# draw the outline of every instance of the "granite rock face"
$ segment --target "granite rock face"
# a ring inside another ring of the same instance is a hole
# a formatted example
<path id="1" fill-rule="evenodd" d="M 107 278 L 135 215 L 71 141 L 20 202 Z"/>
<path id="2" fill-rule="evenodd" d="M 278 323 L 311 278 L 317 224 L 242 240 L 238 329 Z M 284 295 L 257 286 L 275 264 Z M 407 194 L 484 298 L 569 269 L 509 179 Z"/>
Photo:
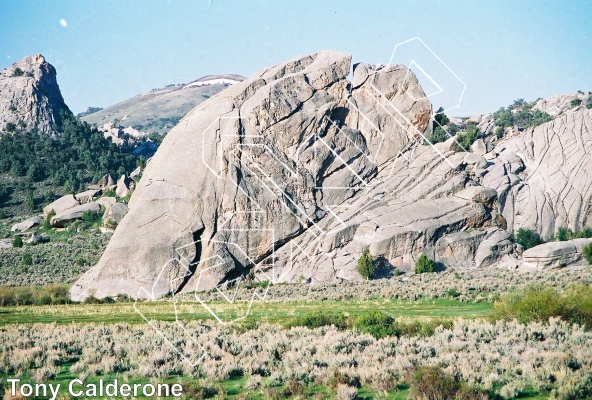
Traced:
<path id="1" fill-rule="evenodd" d="M 252 272 L 262 280 L 322 282 L 360 279 L 356 263 L 366 247 L 383 268 L 411 270 L 422 253 L 446 267 L 465 268 L 521 264 L 522 248 L 513 242 L 511 232 L 521 227 L 535 230 L 547 239 L 561 226 L 575 230 L 592 225 L 591 215 L 591 111 L 581 107 L 563 113 L 551 122 L 496 140 L 479 141 L 470 153 L 456 151 L 454 138 L 428 147 L 423 138 L 431 133 L 432 107 L 413 74 L 403 66 L 354 65 L 350 83 L 350 55 L 325 51 L 260 70 L 244 82 L 237 83 L 196 107 L 171 131 L 145 170 L 130 200 L 128 212 L 119 223 L 101 260 L 75 283 L 71 291 L 73 300 L 122 294 L 152 299 L 169 293 L 208 289 Z M 474 121 L 492 131 L 491 114 Z"/>
<path id="2" fill-rule="evenodd" d="M 523 252 L 523 260 L 524 266 L 540 270 L 560 267 L 564 267 L 570 264 L 576 263 L 582 259 L 583 248 L 590 243 L 592 243 L 592 239 L 575 239 L 567 241 L 551 242 L 538 245 Z"/>
<path id="3" fill-rule="evenodd" d="M 317 223 L 364 189 L 413 139 L 430 129 L 431 107 L 414 75 L 401 66 L 377 68 L 362 64 L 355 66 L 353 85 L 347 80 L 352 59 L 348 54 L 325 51 L 260 70 L 247 80 L 233 85 L 192 110 L 167 136 L 147 167 L 139 184 L 131 197 L 129 213 L 121 221 L 99 263 L 77 281 L 71 291 L 73 299 L 83 299 L 91 295 L 101 297 L 123 293 L 136 296 L 141 287 L 154 289 L 151 295 L 158 297 L 173 291 L 208 288 L 244 273 L 255 264 L 266 263 L 274 251 L 304 232 L 313 231 Z M 208 273 L 193 273 L 186 279 L 187 269 Z"/>
<path id="4" fill-rule="evenodd" d="M 592 187 L 590 183 L 592 179 L 592 111 L 585 108 L 563 114 L 554 120 L 534 128 L 527 129 L 519 135 L 500 142 L 495 149 L 496 157 L 492 159 L 480 183 L 497 190 L 502 214 L 506 221 L 510 232 L 522 228 L 536 230 L 543 239 L 551 239 L 561 226 L 576 231 L 592 224 Z"/>
<path id="5" fill-rule="evenodd" d="M 15 126 L 28 130 L 35 130 L 43 134 L 57 134 L 61 123 L 60 118 L 60 112 L 70 112 L 63 99 L 57 81 L 55 68 L 46 61 L 42 55 L 38 54 L 25 58 L 0 71 L 0 132 L 10 132 Z"/>

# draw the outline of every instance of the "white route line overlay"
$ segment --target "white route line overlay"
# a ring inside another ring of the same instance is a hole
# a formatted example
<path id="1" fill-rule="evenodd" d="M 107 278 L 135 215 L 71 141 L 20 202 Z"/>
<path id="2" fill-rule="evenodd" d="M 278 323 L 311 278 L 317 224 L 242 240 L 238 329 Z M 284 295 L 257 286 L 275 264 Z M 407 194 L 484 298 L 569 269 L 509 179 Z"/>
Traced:
<path id="1" fill-rule="evenodd" d="M 192 274 L 189 267 L 194 266 L 199 274 L 196 286 L 198 288 L 203 273 L 224 263 L 223 259 L 217 255 L 201 260 L 197 263 L 192 263 L 183 256 L 178 250 L 187 246 L 195 246 L 201 239 L 174 250 L 180 259 L 174 258 L 166 262 L 152 287 L 152 292 L 148 292 L 144 287 L 140 288 L 133 309 L 140 314 L 143 318 L 183 360 L 194 366 L 201 362 L 207 355 L 205 348 L 193 338 L 181 323 L 177 306 L 177 298 L 174 289 L 176 281 L 183 280 Z M 195 361 L 191 361 L 189 356 L 175 346 L 138 308 L 138 300 L 142 292 L 148 299 L 155 300 L 154 287 L 161 278 L 169 263 L 177 263 L 186 270 L 186 274 L 170 281 L 171 292 L 173 295 L 176 325 L 182 330 L 188 340 L 201 349 L 201 354 Z M 257 299 L 264 301 L 270 285 L 279 282 L 275 278 L 275 247 L 272 248 L 272 254 L 256 265 L 246 252 L 236 243 L 209 240 L 208 243 L 216 242 L 236 246 L 249 261 L 253 269 L 257 269 L 266 278 L 268 283 L 262 295 L 255 290 L 248 303 L 247 309 L 244 315 L 229 321 L 222 320 L 199 296 L 199 292 L 195 290 L 194 295 L 197 301 L 221 324 L 226 325 L 244 319 L 249 315 L 253 302 Z M 397 122 L 401 128 L 405 129 L 410 137 L 416 138 L 421 137 L 438 152 L 438 154 L 454 168 L 455 167 L 446 156 L 441 153 L 403 114 L 375 85 L 372 80 L 370 87 L 377 93 L 378 97 L 382 97 L 386 102 L 405 122 L 408 126 L 404 126 L 399 119 L 380 102 L 375 95 L 370 95 L 382 109 Z M 297 244 L 290 240 L 290 265 L 294 257 L 293 248 L 295 246 L 312 261 L 318 257 L 321 240 L 327 233 L 303 211 L 297 205 L 289 196 L 284 196 L 318 231 L 314 234 L 317 245 L 313 246 L 312 256 Z M 389 66 L 399 47 L 413 41 L 418 41 L 462 84 L 463 89 L 456 105 L 445 110 L 446 112 L 459 106 L 467 86 L 450 67 L 446 64 L 420 38 L 415 37 L 396 45 L 391 56 Z M 212 126 L 224 119 L 248 120 L 247 118 L 222 115 L 209 125 L 202 134 L 202 163 L 219 179 L 223 179 L 222 174 L 225 168 L 220 150 L 219 171 L 216 170 L 206 162 L 205 149 L 205 134 Z M 241 160 L 237 152 L 242 156 L 253 161 L 247 154 L 242 151 L 242 147 L 259 146 L 263 147 L 267 153 L 288 170 L 294 180 L 299 178 L 298 172 L 293 170 L 279 159 L 265 144 L 248 144 L 236 143 L 234 147 L 229 150 L 229 154 Z M 216 286 L 217 292 L 230 304 L 235 303 L 236 295 L 242 281 L 240 277 Z M 377 151 L 372 160 L 354 143 L 346 135 L 346 139 L 350 142 L 374 165 L 382 148 L 385 136 L 371 121 L 371 119 L 358 109 L 349 97 L 346 101 L 373 127 L 380 136 L 380 140 Z M 221 228 L 231 221 L 232 217 L 240 213 L 259 213 L 263 212 L 260 205 L 234 181 L 230 180 L 259 210 L 250 210 L 230 213 L 221 224 Z M 444 92 L 444 89 L 412 58 L 409 66 L 415 66 L 440 90 L 427 96 L 426 98 Z M 274 182 L 272 177 L 264 173 L 258 164 L 252 162 L 252 164 L 279 192 L 283 193 L 281 186 Z M 315 143 L 318 139 L 338 159 L 351 170 L 345 161 L 315 132 Z M 270 256 L 272 260 L 272 277 L 266 274 L 259 264 L 269 259 Z M 278 198 L 276 192 L 256 173 L 252 173 L 270 193 Z M 364 191 L 369 190 L 377 183 L 367 182 L 352 171 L 364 186 Z M 236 282 L 233 294 L 229 297 L 220 287 L 225 286 L 227 287 Z M 391 175 L 397 160 L 403 158 L 409 162 L 410 160 L 403 152 L 399 152 L 391 168 Z M 213 259 L 218 259 L 219 262 L 206 268 L 199 269 L 199 266 Z M 254 126 L 257 135 L 243 135 L 242 138 L 263 138 L 263 134 Z M 334 207 L 329 207 L 328 211 L 345 227 L 345 222 L 333 211 Z M 411 157 L 418 142 L 416 139 L 411 148 Z M 325 116 L 331 124 L 340 130 L 334 121 Z M 235 134 L 229 135 L 219 134 L 219 138 L 230 136 L 234 138 Z M 296 165 L 298 160 L 301 144 L 296 153 Z M 346 187 L 327 188 L 321 189 L 346 189 Z M 287 209 L 291 209 L 284 202 L 280 202 Z M 446 129 L 440 125 L 444 129 L 448 136 L 453 137 Z M 261 229 L 243 229 L 247 231 L 256 231 Z M 337 232 L 342 229 L 336 228 L 331 230 Z M 291 270 L 291 265 L 283 275 Z M 405 80 L 410 71 L 408 67 Z M 347 189 L 352 189 L 349 185 Z"/>

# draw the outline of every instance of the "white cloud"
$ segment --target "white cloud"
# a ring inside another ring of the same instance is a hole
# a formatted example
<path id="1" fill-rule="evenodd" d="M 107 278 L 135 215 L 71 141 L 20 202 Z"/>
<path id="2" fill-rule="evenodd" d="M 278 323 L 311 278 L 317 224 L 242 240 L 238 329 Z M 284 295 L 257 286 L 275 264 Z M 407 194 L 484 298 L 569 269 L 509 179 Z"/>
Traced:
<path id="1" fill-rule="evenodd" d="M 68 25 L 66 20 L 65 19 L 61 19 L 60 21 L 60 25 L 63 27 L 67 27 L 67 25 Z"/>

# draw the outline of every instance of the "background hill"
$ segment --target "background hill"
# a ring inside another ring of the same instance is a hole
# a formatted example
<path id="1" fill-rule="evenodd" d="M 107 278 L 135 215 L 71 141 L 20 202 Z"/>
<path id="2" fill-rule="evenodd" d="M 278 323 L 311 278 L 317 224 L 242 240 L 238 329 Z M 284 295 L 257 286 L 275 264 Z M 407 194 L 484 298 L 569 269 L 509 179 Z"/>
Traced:
<path id="1" fill-rule="evenodd" d="M 209 75 L 186 84 L 173 85 L 143 93 L 96 112 L 80 116 L 81 120 L 100 127 L 108 123 L 132 128 L 151 134 L 157 133 L 161 134 L 167 132 L 178 123 L 180 119 L 196 106 L 224 89 L 230 85 L 244 80 L 244 77 L 237 75 Z"/>

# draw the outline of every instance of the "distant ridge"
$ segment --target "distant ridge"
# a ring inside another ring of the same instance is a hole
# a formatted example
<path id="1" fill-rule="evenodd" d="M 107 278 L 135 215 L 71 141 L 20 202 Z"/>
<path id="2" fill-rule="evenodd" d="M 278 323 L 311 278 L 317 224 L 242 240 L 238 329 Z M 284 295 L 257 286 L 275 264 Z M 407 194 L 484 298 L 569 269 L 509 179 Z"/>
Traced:
<path id="1" fill-rule="evenodd" d="M 91 124 L 95 124 L 100 127 L 106 124 L 116 124 L 125 128 L 130 127 L 149 134 L 164 134 L 177 124 L 179 120 L 195 107 L 204 101 L 231 85 L 244 80 L 243 76 L 232 74 L 208 75 L 185 84 L 173 85 L 139 94 L 129 99 L 125 100 L 96 112 L 81 116 L 80 119 Z"/>

